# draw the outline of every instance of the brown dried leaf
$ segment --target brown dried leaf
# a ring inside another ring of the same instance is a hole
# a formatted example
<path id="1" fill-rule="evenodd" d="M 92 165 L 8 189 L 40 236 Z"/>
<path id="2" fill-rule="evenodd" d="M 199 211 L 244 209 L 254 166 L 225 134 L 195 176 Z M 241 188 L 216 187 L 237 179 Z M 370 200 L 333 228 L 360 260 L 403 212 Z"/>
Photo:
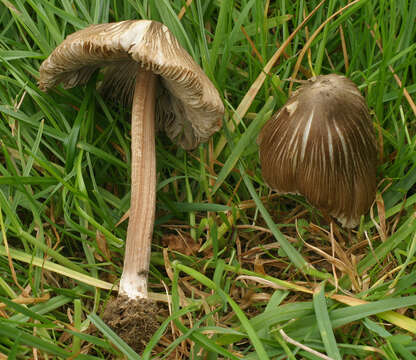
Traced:
<path id="1" fill-rule="evenodd" d="M 200 245 L 193 240 L 189 235 L 178 232 L 178 235 L 170 234 L 163 236 L 162 241 L 163 245 L 168 248 L 172 251 L 176 251 L 186 255 L 195 255 L 198 251 L 200 249 Z"/>
<path id="2" fill-rule="evenodd" d="M 99 249 L 104 255 L 107 259 L 111 261 L 111 255 L 107 245 L 107 243 L 105 235 L 98 230 L 96 232 L 96 239 L 97 245 Z M 102 261 L 104 260 L 102 256 L 96 253 L 94 254 L 97 260 Z"/>
<path id="3" fill-rule="evenodd" d="M 254 263 L 254 271 L 259 274 L 266 275 L 266 273 L 263 266 L 263 262 L 260 258 L 259 254 L 256 254 L 255 260 Z"/>
<path id="4" fill-rule="evenodd" d="M 386 217 L 385 212 L 385 208 L 384 201 L 380 193 L 377 193 L 376 198 L 376 203 L 378 212 L 379 220 L 379 227 L 377 227 L 378 230 L 382 241 L 385 242 L 387 238 Z"/>

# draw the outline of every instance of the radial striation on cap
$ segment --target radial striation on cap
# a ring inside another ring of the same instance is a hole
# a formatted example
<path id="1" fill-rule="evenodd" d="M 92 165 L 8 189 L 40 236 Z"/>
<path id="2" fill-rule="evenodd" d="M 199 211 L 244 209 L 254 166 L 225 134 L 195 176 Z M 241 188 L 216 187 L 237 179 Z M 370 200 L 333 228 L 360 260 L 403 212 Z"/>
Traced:
<path id="1" fill-rule="evenodd" d="M 103 68 L 104 75 L 101 87 L 105 92 L 126 97 L 132 96 L 137 66 L 150 70 L 159 76 L 163 89 L 159 91 L 156 117 L 159 129 L 163 129 L 172 140 L 186 149 L 195 148 L 199 143 L 207 140 L 212 134 L 220 129 L 224 108 L 217 90 L 199 66 L 181 46 L 167 27 L 158 22 L 147 20 L 129 20 L 116 23 L 93 25 L 68 36 L 41 65 L 39 85 L 40 89 L 46 90 L 61 83 L 65 89 L 86 83 L 92 74 L 99 68 Z"/>
<path id="2" fill-rule="evenodd" d="M 360 216 L 368 210 L 374 200 L 376 188 L 377 151 L 373 128 L 365 101 L 354 83 L 343 76 L 332 74 L 313 78 L 305 85 L 300 87 L 290 98 L 283 108 L 263 127 L 258 139 L 263 177 L 270 187 L 280 193 L 288 193 L 301 194 L 314 206 L 339 220 L 346 227 L 355 227 L 359 222 Z"/>

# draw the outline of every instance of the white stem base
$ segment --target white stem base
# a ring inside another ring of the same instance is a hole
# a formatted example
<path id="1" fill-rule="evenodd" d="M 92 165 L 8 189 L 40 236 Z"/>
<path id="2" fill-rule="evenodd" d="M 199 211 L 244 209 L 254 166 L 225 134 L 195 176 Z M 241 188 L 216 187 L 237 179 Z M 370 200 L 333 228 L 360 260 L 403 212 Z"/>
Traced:
<path id="1" fill-rule="evenodd" d="M 140 275 L 132 272 L 127 272 L 123 271 L 119 287 L 119 295 L 125 295 L 130 299 L 134 299 L 134 300 L 142 298 L 148 298 L 147 286 L 148 286 L 147 278 L 147 274 Z"/>

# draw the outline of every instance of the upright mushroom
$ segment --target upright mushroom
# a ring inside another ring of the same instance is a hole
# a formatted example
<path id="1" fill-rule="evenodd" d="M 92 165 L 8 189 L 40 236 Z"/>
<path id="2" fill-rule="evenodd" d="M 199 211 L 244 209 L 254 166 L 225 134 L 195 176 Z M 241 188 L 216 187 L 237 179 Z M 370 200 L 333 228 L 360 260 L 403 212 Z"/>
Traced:
<path id="1" fill-rule="evenodd" d="M 201 141 L 205 141 L 221 127 L 224 108 L 219 95 L 216 89 L 201 69 L 181 46 L 167 27 L 158 22 L 145 20 L 132 20 L 115 23 L 94 25 L 69 35 L 40 66 L 39 89 L 46 90 L 61 83 L 65 89 L 86 83 L 92 74 L 99 68 L 105 67 L 101 87 L 103 91 L 132 98 L 131 141 L 131 201 L 123 270 L 119 286 L 119 295 L 124 296 L 123 300 L 139 300 L 148 298 L 147 283 L 154 220 L 156 183 L 155 152 L 155 119 L 158 128 L 163 129 L 172 140 L 186 149 L 195 148 Z M 125 338 L 129 340 L 135 336 L 131 334 Z"/>
<path id="2" fill-rule="evenodd" d="M 354 83 L 342 75 L 331 74 L 312 78 L 295 92 L 280 111 L 269 120 L 262 129 L 258 139 L 262 172 L 265 180 L 276 192 L 301 194 L 314 206 L 339 220 L 344 227 L 355 227 L 359 222 L 360 216 L 368 210 L 375 198 L 377 156 L 376 145 L 373 128 L 365 101 Z"/>

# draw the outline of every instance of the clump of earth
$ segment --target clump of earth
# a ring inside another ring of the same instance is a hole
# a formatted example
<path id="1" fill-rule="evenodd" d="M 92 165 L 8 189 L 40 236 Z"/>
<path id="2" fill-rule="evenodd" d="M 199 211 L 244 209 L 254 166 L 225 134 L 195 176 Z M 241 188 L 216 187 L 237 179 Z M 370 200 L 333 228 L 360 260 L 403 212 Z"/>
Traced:
<path id="1" fill-rule="evenodd" d="M 115 332 L 134 350 L 139 354 L 143 351 L 150 339 L 159 327 L 157 319 L 158 307 L 154 301 L 147 299 L 130 299 L 125 296 L 118 296 L 107 304 L 102 318 L 105 323 Z"/>

